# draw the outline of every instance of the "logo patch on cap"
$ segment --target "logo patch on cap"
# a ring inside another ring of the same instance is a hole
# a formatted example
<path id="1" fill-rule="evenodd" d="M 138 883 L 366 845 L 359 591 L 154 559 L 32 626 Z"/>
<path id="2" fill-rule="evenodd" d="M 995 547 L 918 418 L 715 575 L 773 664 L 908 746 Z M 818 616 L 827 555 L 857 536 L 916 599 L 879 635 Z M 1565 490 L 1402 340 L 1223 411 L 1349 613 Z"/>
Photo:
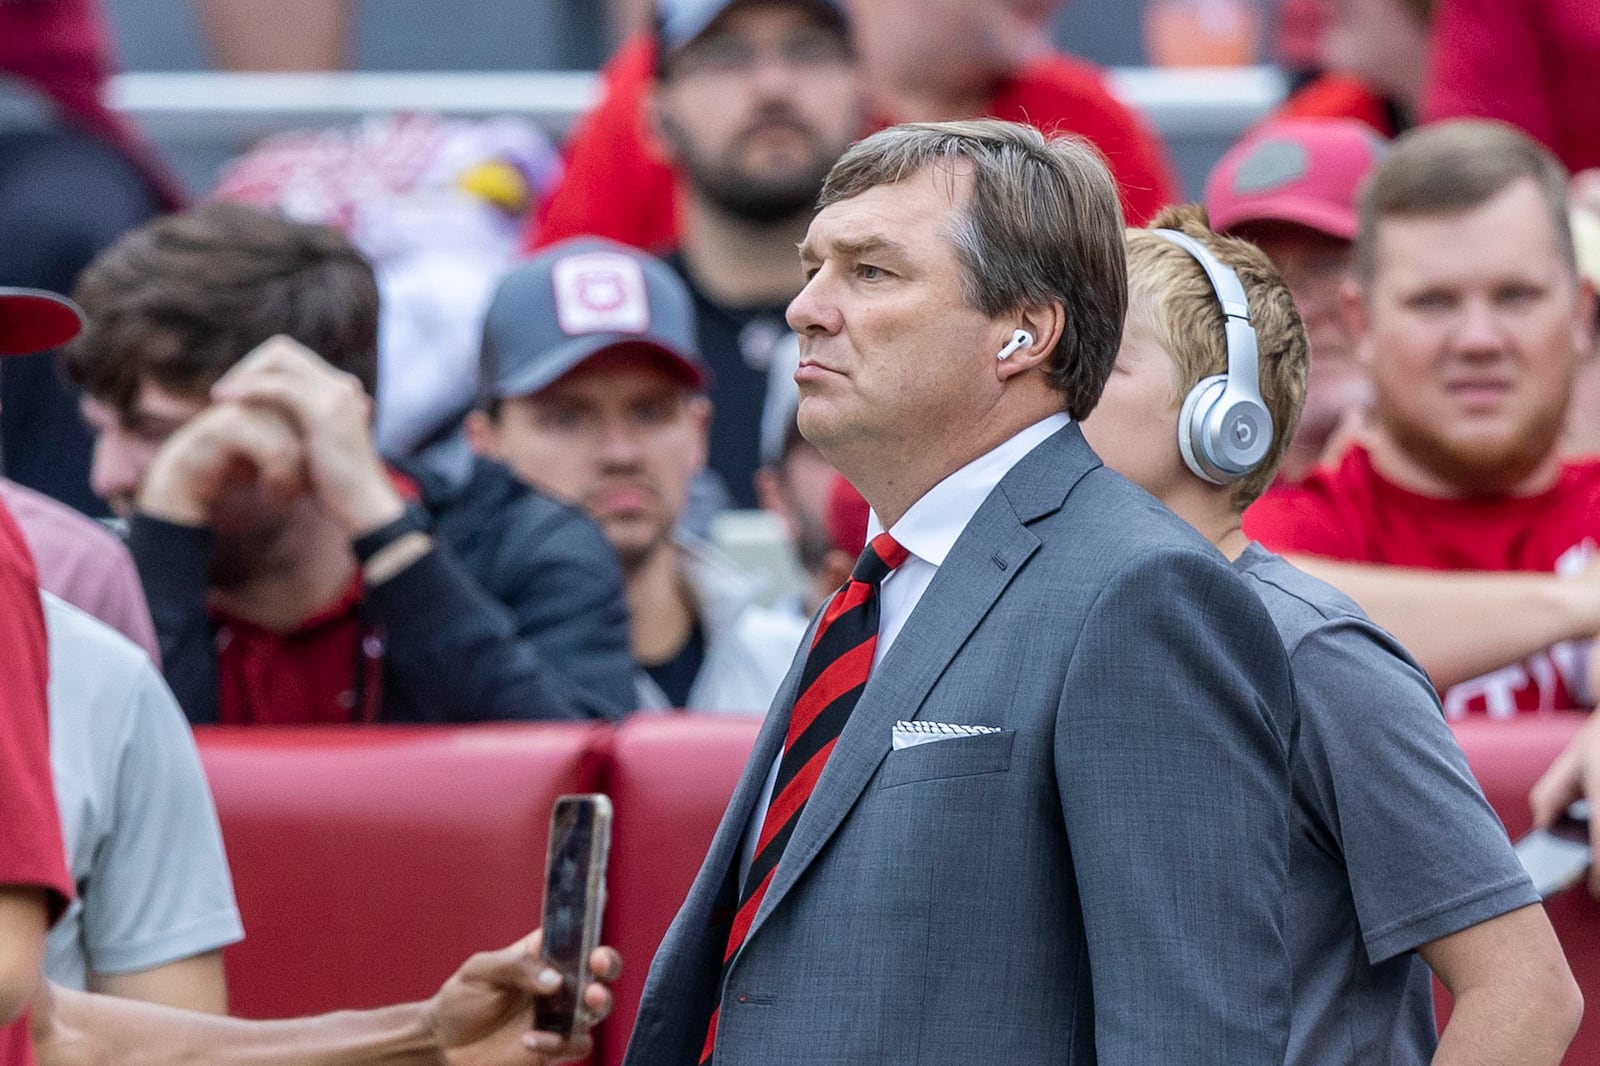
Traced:
<path id="1" fill-rule="evenodd" d="M 1302 144 L 1285 140 L 1269 140 L 1254 150 L 1240 163 L 1233 180 L 1233 191 L 1239 194 L 1259 193 L 1273 190 L 1304 178 L 1309 170 L 1308 152 Z"/>
<path id="2" fill-rule="evenodd" d="M 645 278 L 639 261 L 625 256 L 607 252 L 594 252 L 567 257 L 552 265 L 552 277 L 559 328 L 568 335 L 575 336 L 600 332 L 644 333 L 650 326 L 650 310 Z"/>

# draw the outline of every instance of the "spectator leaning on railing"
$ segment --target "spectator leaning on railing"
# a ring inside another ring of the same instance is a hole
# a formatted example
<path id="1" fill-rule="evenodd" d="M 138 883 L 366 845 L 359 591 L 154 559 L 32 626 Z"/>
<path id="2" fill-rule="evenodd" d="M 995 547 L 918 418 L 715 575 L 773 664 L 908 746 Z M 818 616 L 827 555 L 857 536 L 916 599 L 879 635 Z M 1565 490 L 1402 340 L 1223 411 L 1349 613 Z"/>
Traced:
<path id="1" fill-rule="evenodd" d="M 95 260 L 77 286 L 90 323 L 64 354 L 67 371 L 86 391 L 85 413 L 96 434 L 95 488 L 131 520 L 130 539 L 160 637 L 164 671 L 191 721 L 261 723 L 616 717 L 632 706 L 625 612 L 616 561 L 596 529 L 580 514 L 520 486 L 503 470 L 483 462 L 470 470 L 471 493 L 454 486 L 432 494 L 427 476 L 415 483 L 385 468 L 372 445 L 369 423 L 374 379 L 377 296 L 370 266 L 339 233 L 237 205 L 213 204 L 136 229 Z"/>

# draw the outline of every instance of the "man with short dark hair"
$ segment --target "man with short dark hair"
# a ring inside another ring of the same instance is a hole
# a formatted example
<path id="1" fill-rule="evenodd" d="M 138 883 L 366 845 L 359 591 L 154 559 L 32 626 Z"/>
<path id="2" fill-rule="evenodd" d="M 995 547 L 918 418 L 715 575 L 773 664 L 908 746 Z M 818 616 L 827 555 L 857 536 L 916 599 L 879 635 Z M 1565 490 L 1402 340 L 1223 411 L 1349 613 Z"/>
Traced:
<path id="1" fill-rule="evenodd" d="M 374 449 L 369 424 L 376 363 L 377 293 L 370 266 L 341 234 L 250 208 L 215 203 L 136 229 L 95 260 L 77 287 L 90 324 L 63 355 L 68 372 L 86 389 L 85 413 L 96 433 L 95 486 L 130 522 L 130 539 L 157 625 L 165 673 L 191 721 L 235 724 L 617 717 L 631 709 L 625 616 L 615 559 L 584 517 L 515 483 L 506 470 L 476 463 L 465 486 L 436 487 L 424 473 L 414 482 L 387 469 Z"/>
<path id="2" fill-rule="evenodd" d="M 807 283 L 788 311 L 800 339 L 799 428 L 872 504 L 868 543 L 849 581 L 820 613 L 774 703 L 703 866 L 651 969 L 626 1061 L 632 1066 L 1004 1062 L 1281 1064 L 1288 1038 L 1290 981 L 1283 939 L 1293 701 L 1284 652 L 1263 606 L 1196 532 L 1097 461 L 1073 423 L 1093 410 L 1115 361 L 1127 296 L 1121 213 L 1111 175 L 1088 144 L 1009 123 L 978 121 L 898 126 L 856 143 L 832 170 L 800 254 Z"/>
<path id="3" fill-rule="evenodd" d="M 793 401 L 793 381 L 774 378 L 773 369 L 791 362 L 792 341 L 783 312 L 803 283 L 792 254 L 811 218 L 824 176 L 862 127 L 861 83 L 844 14 L 835 0 L 667 0 L 661 5 L 656 39 L 659 57 L 648 103 L 653 131 L 677 181 L 681 240 L 664 258 L 684 279 L 694 300 L 698 348 L 711 373 L 705 389 L 712 404 L 707 467 L 720 478 L 735 507 L 755 508 L 761 425 L 786 414 Z"/>

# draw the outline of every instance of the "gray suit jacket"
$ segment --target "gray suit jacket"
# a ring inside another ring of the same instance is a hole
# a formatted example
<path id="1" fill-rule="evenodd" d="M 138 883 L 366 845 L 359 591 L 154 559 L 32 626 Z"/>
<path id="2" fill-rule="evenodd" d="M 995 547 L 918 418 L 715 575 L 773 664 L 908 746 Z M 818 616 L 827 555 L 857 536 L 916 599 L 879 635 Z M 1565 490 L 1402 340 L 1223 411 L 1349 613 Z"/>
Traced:
<path id="1" fill-rule="evenodd" d="M 1287 1041 L 1290 985 L 1283 935 L 1293 697 L 1285 654 L 1264 608 L 1207 542 L 1140 490 L 1103 467 L 1072 425 L 1025 456 L 979 508 L 869 682 L 795 830 L 722 994 L 716 1066 L 877 1066 L 1214 1063 L 1220 1066 L 1281 1063 Z M 783 736 L 799 675 L 798 664 L 779 693 L 695 883 L 652 964 L 626 1066 L 690 1066 L 698 1061 L 733 909 L 731 869 Z M 999 727 L 997 734 L 950 739 L 890 752 L 893 722 L 910 719 Z"/>

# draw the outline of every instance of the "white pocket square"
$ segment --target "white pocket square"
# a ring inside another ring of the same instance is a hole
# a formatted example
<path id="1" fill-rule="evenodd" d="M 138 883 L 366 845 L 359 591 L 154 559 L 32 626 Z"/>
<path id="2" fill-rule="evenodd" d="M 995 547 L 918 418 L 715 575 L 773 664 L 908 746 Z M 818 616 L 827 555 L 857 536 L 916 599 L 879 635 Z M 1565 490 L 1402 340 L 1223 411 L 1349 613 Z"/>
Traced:
<path id="1" fill-rule="evenodd" d="M 951 724 L 918 720 L 896 722 L 892 731 L 892 750 L 896 751 L 922 744 L 952 739 L 993 734 L 1002 731 L 995 727 Z"/>

